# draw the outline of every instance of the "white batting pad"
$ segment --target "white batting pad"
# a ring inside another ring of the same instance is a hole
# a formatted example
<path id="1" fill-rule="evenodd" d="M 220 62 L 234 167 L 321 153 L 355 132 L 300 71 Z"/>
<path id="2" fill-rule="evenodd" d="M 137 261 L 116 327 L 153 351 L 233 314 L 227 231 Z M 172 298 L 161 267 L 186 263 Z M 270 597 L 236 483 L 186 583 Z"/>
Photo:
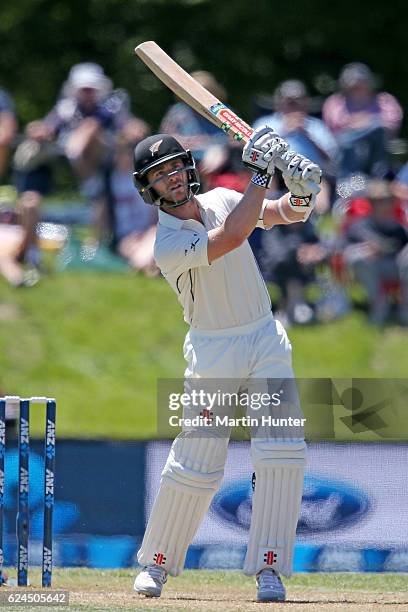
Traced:
<path id="1" fill-rule="evenodd" d="M 137 556 L 138 562 L 142 565 L 159 564 L 174 577 L 180 574 L 184 566 L 187 549 L 193 538 L 208 508 L 214 493 L 208 489 L 197 493 L 185 493 L 173 485 L 163 481 L 154 504 L 142 544 Z"/>
<path id="2" fill-rule="evenodd" d="M 264 568 L 271 567 L 287 577 L 292 574 L 293 556 L 297 522 L 299 517 L 302 494 L 305 459 L 305 445 L 304 441 L 270 444 L 266 441 L 253 440 L 252 444 L 258 447 L 253 453 L 256 481 L 252 502 L 252 513 L 248 547 L 244 565 L 244 574 L 249 575 L 254 575 Z"/>
<path id="3" fill-rule="evenodd" d="M 197 437 L 197 432 L 179 434 L 173 443 L 162 477 L 158 494 L 155 500 L 141 547 L 138 553 L 138 562 L 142 565 L 156 564 L 161 566 L 173 576 L 177 576 L 183 569 L 187 550 L 221 482 L 226 458 L 228 439 L 205 436 Z"/>

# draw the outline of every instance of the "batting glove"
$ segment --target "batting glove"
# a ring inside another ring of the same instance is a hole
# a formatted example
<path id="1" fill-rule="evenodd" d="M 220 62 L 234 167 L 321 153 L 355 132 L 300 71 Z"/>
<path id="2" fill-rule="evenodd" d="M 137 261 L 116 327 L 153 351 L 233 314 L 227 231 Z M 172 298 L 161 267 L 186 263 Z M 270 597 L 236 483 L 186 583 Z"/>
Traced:
<path id="1" fill-rule="evenodd" d="M 320 191 L 320 185 L 322 172 L 319 166 L 302 155 L 298 154 L 294 151 L 285 151 L 281 157 L 287 166 L 282 172 L 282 176 L 287 187 L 290 192 L 289 203 L 290 207 L 297 212 L 304 212 L 304 216 L 302 220 L 306 221 L 310 215 L 316 203 L 316 196 Z"/>
<path id="2" fill-rule="evenodd" d="M 256 129 L 253 133 L 250 139 L 244 148 L 242 158 L 243 164 L 256 172 L 251 182 L 266 188 L 269 187 L 275 168 L 275 162 L 276 158 L 282 155 L 288 148 L 288 144 L 281 138 L 270 128 L 266 126 Z"/>

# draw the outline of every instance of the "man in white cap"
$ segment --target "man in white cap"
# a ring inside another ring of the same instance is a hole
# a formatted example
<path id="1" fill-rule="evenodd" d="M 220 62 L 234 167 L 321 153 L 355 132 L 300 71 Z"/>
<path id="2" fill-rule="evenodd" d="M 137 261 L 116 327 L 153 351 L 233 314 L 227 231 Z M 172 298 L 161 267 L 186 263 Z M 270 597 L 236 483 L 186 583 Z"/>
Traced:
<path id="1" fill-rule="evenodd" d="M 403 116 L 403 110 L 396 98 L 390 93 L 376 91 L 376 78 L 368 66 L 359 62 L 353 62 L 344 66 L 339 76 L 339 90 L 328 97 L 322 108 L 322 115 L 325 122 L 337 138 L 340 149 L 339 175 L 345 178 L 356 173 L 361 173 L 383 179 L 389 169 L 389 163 L 387 151 L 387 143 L 389 139 L 398 135 Z"/>
<path id="2" fill-rule="evenodd" d="M 129 107 L 128 94 L 123 90 L 113 90 L 111 81 L 98 64 L 87 62 L 74 65 L 70 70 L 67 81 L 63 85 L 60 99 L 44 119 L 29 123 L 26 129 L 27 139 L 21 146 L 15 157 L 15 163 L 18 174 L 18 187 L 22 194 L 21 201 L 22 207 L 37 213 L 32 215 L 33 219 L 38 218 L 38 209 L 42 195 L 49 191 L 49 158 L 56 155 L 56 150 L 68 159 L 80 181 L 81 190 L 84 196 L 95 205 L 97 234 L 101 238 L 107 228 L 107 209 L 106 178 L 112 167 L 114 148 L 118 134 L 123 132 L 136 143 L 148 134 L 148 127 L 145 122 L 132 116 Z M 54 140 L 57 144 L 57 148 L 49 146 Z"/>

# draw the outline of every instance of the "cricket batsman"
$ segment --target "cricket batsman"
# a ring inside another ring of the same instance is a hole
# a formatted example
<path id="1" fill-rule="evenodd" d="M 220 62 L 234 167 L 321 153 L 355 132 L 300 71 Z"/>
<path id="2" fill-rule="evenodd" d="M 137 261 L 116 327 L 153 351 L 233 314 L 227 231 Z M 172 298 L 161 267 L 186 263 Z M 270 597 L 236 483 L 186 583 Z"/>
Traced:
<path id="1" fill-rule="evenodd" d="M 186 364 L 185 379 L 233 379 L 251 381 L 274 379 L 293 379 L 291 345 L 283 327 L 272 315 L 270 298 L 247 239 L 256 226 L 267 230 L 276 225 L 306 221 L 314 208 L 321 178 L 321 169 L 303 156 L 288 150 L 288 145 L 269 127 L 256 129 L 243 151 L 242 160 L 254 173 L 244 194 L 220 187 L 198 196 L 200 184 L 193 156 L 170 135 L 160 134 L 148 137 L 137 145 L 134 152 L 135 184 L 146 202 L 159 207 L 155 254 L 156 263 L 177 296 L 189 328 L 184 345 Z M 187 550 L 222 480 L 229 437 L 218 435 L 211 430 L 198 435 L 194 428 L 184 428 L 172 445 L 138 556 L 143 569 L 135 579 L 134 590 L 149 597 L 159 597 L 168 575 L 178 576 L 183 568 Z M 258 601 L 285 601 L 285 589 L 279 575 L 291 576 L 295 537 L 301 502 L 306 451 L 304 436 L 277 436 L 272 433 L 264 436 L 251 436 L 251 454 L 256 480 L 244 574 L 256 576 Z M 282 174 L 288 192 L 276 201 L 264 197 L 274 175 L 274 163 L 279 156 L 288 167 Z"/>

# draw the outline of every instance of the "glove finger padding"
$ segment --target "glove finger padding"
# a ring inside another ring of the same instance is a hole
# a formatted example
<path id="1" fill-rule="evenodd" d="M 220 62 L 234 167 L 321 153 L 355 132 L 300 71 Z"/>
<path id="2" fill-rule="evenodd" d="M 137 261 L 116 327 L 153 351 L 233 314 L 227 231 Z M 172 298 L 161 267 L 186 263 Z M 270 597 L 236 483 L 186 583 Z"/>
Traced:
<path id="1" fill-rule="evenodd" d="M 265 153 L 267 153 L 271 147 L 271 143 L 276 136 L 277 135 L 273 136 L 270 131 L 266 133 L 255 141 L 252 146 L 257 149 Z"/>
<path id="2" fill-rule="evenodd" d="M 281 172 L 286 186 L 290 192 L 289 201 L 289 206 L 295 211 L 299 213 L 303 213 L 303 217 L 298 219 L 305 222 L 311 214 L 316 202 L 316 196 L 320 191 L 320 185 L 322 173 L 319 166 L 304 156 L 293 151 L 287 151 L 281 156 L 287 167 Z"/>
<path id="3" fill-rule="evenodd" d="M 320 193 L 320 186 L 322 172 L 319 166 L 307 158 L 293 151 L 289 151 L 283 154 L 282 158 L 287 164 L 287 168 L 282 173 L 284 181 L 287 187 L 292 193 L 302 197 L 308 195 Z"/>
<path id="4" fill-rule="evenodd" d="M 268 174 L 272 177 L 274 170 L 274 161 L 276 157 L 282 155 L 288 148 L 288 144 L 282 139 L 270 128 L 266 126 L 254 131 L 250 139 L 243 149 L 242 160 L 244 165 L 257 172 Z"/>
<path id="5" fill-rule="evenodd" d="M 268 152 L 264 156 L 265 161 L 275 161 L 280 155 L 286 151 L 288 145 L 282 138 L 277 137 L 273 142 Z"/>

